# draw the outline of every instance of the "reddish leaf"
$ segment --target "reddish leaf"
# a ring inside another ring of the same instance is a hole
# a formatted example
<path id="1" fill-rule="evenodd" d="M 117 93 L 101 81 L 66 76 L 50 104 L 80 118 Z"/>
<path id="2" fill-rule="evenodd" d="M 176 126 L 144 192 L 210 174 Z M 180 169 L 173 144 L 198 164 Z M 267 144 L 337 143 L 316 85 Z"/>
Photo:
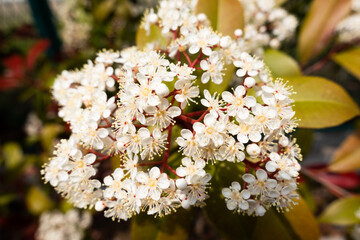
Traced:
<path id="1" fill-rule="evenodd" d="M 24 61 L 22 57 L 19 55 L 15 54 L 3 60 L 3 62 L 4 66 L 8 68 L 6 73 L 6 77 L 13 78 L 22 78 L 24 75 Z"/>
<path id="2" fill-rule="evenodd" d="M 46 39 L 45 39 L 37 41 L 33 46 L 32 46 L 28 52 L 26 62 L 26 66 L 28 70 L 32 70 L 36 62 L 41 55 L 47 50 L 50 45 L 50 41 Z"/>
<path id="3" fill-rule="evenodd" d="M 0 91 L 3 90 L 7 90 L 11 88 L 17 87 L 19 85 L 20 81 L 19 80 L 21 79 L 17 78 L 0 78 Z"/>
<path id="4" fill-rule="evenodd" d="M 352 189 L 358 187 L 360 183 L 360 178 L 358 174 L 356 173 L 344 173 L 338 174 L 326 173 L 322 173 L 318 176 L 321 178 L 338 186 L 341 187 L 349 189 Z"/>

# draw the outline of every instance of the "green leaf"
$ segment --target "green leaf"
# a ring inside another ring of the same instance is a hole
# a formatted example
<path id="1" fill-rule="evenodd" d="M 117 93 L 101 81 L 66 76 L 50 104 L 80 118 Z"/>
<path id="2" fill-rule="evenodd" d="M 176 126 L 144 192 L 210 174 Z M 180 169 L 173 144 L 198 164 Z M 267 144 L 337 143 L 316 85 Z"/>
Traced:
<path id="1" fill-rule="evenodd" d="M 271 71 L 272 75 L 275 77 L 284 77 L 301 76 L 302 74 L 300 68 L 297 63 L 293 58 L 289 56 L 285 53 L 278 50 L 272 49 L 267 49 L 264 54 L 264 61 L 265 63 Z"/>
<path id="2" fill-rule="evenodd" d="M 243 8 L 241 4 L 238 0 L 199 0 L 196 7 L 196 13 L 202 13 L 206 14 L 211 23 L 212 28 L 218 31 L 225 35 L 234 36 L 234 29 L 243 29 L 244 25 L 244 12 Z"/>
<path id="3" fill-rule="evenodd" d="M 100 22 L 104 21 L 113 11 L 115 8 L 116 0 L 104 0 L 106 1 L 101 1 L 99 5 L 95 8 L 94 9 L 94 19 Z"/>
<path id="4" fill-rule="evenodd" d="M 303 64 L 307 62 L 313 57 L 320 53 L 323 49 L 329 42 L 332 36 L 334 29 L 339 22 L 350 12 L 351 6 L 351 0 L 314 0 L 311 5 L 309 10 L 302 25 L 301 25 L 298 42 L 298 53 L 300 60 Z"/>
<path id="5" fill-rule="evenodd" d="M 296 142 L 299 146 L 301 150 L 301 154 L 305 157 L 310 151 L 312 146 L 314 130 L 311 129 L 297 128 L 293 135 L 293 138 L 296 138 Z"/>
<path id="6" fill-rule="evenodd" d="M 294 206 L 289 212 L 279 213 L 272 209 L 267 211 L 264 217 L 259 217 L 255 228 L 254 233 L 253 239 L 264 239 L 265 235 L 267 240 L 289 239 L 308 240 L 315 240 L 319 239 L 320 235 L 319 228 L 316 220 L 314 216 L 302 198 L 297 201 L 298 205 Z"/>
<path id="7" fill-rule="evenodd" d="M 358 106 L 356 104 L 344 89 L 336 83 L 324 78 L 316 77 L 288 77 L 285 79 L 289 80 L 288 84 L 291 85 L 296 93 L 292 97 L 295 102 L 293 108 L 296 113 L 295 116 L 300 120 L 299 127 L 306 128 L 323 128 L 337 126 L 351 119 L 360 113 Z"/>
<path id="8" fill-rule="evenodd" d="M 207 87 L 203 89 L 208 89 L 211 94 L 216 93 L 214 92 L 221 93 L 227 89 L 228 89 L 230 82 L 233 76 L 235 70 L 235 66 L 233 64 L 229 64 L 224 66 L 225 70 L 222 72 L 224 73 L 223 78 L 223 82 L 220 84 L 215 84 L 214 82 L 210 81 Z M 204 90 L 200 88 L 202 87 L 199 88 L 202 90 Z"/>
<path id="9" fill-rule="evenodd" d="M 184 209 L 179 209 L 178 211 L 169 215 L 165 216 L 161 218 L 155 218 L 151 215 L 147 215 L 144 213 L 137 215 L 132 218 L 131 225 L 131 239 L 136 240 L 184 240 L 189 238 L 189 231 L 192 221 L 192 212 Z"/>
<path id="10" fill-rule="evenodd" d="M 147 34 L 146 30 L 141 27 L 139 27 L 139 28 L 136 35 L 136 44 L 139 49 L 144 49 L 148 43 L 155 43 L 157 44 L 157 48 L 162 49 L 166 49 L 167 46 L 169 41 L 169 38 L 168 38 L 162 34 L 161 29 L 161 28 L 155 25 L 151 25 L 149 34 Z"/>
<path id="11" fill-rule="evenodd" d="M 360 139 L 359 135 L 355 134 L 352 134 L 346 139 L 336 151 L 332 160 L 331 159 L 331 163 L 328 168 L 328 169 L 333 172 L 338 172 L 340 173 L 356 171 L 356 170 L 360 169 Z"/>
<path id="12" fill-rule="evenodd" d="M 359 210 L 360 206 L 360 196 L 352 196 L 354 197 L 345 198 L 337 200 L 331 203 L 324 211 L 321 215 L 320 215 L 318 220 L 323 223 L 327 223 L 339 225 L 350 225 L 358 223 L 360 223 L 360 218 L 356 217 L 355 212 Z"/>
<path id="13" fill-rule="evenodd" d="M 23 157 L 23 153 L 20 145 L 14 142 L 11 142 L 4 144 L 2 149 L 4 162 L 5 162 L 5 166 L 10 170 L 17 168 L 22 163 L 24 159 Z"/>
<path id="14" fill-rule="evenodd" d="M 53 145 L 54 140 L 64 129 L 62 125 L 56 124 L 47 124 L 42 128 L 40 136 L 41 143 L 43 147 L 46 151 L 50 151 Z"/>
<path id="15" fill-rule="evenodd" d="M 43 190 L 37 187 L 31 187 L 26 196 L 26 202 L 29 212 L 30 212 L 35 215 L 38 215 L 45 211 L 50 209 L 53 207 L 53 203 L 51 200 Z"/>
<path id="16" fill-rule="evenodd" d="M 360 47 L 357 47 L 352 49 L 335 54 L 332 58 L 333 60 L 344 68 L 351 73 L 360 80 Z"/>

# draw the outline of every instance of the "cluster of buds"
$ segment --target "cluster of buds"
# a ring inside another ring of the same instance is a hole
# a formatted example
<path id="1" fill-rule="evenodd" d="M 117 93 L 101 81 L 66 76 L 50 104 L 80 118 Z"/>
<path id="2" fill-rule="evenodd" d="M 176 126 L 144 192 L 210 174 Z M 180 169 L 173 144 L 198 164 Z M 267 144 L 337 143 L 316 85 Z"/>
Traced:
<path id="1" fill-rule="evenodd" d="M 63 71 L 54 83 L 53 94 L 60 106 L 59 115 L 70 124 L 72 134 L 68 140 L 63 140 L 56 146 L 55 155 L 43 169 L 44 178 L 77 207 L 93 207 L 99 211 L 104 211 L 106 217 L 125 220 L 145 210 L 150 215 L 166 215 L 180 207 L 203 206 L 208 197 L 211 176 L 207 171 L 207 164 L 219 161 L 228 161 L 245 166 L 245 173 L 242 179 L 235 179 L 230 188 L 224 188 L 223 193 L 229 210 L 260 216 L 272 205 L 281 210 L 290 208 L 296 197 L 296 180 L 300 167 L 298 163 L 301 159 L 300 150 L 293 139 L 288 136 L 296 126 L 291 98 L 292 90 L 280 79 L 273 79 L 263 62 L 243 51 L 236 30 L 233 36 L 224 36 L 212 30 L 204 14 L 195 15 L 193 1 L 165 0 L 160 2 L 159 12 L 149 11 L 144 17 L 143 28 L 150 31 L 152 25 L 161 29 L 164 35 L 161 46 L 157 43 L 150 43 L 143 49 L 132 47 L 119 52 L 107 51 L 100 52 L 94 62 L 89 61 L 80 71 Z M 210 93 L 206 86 L 223 86 L 225 77 L 225 64 L 236 67 L 235 85 L 233 90 Z"/>
<path id="2" fill-rule="evenodd" d="M 360 39 L 360 1 L 358 0 L 352 0 L 351 5 L 351 10 L 352 10 L 351 14 L 339 23 L 336 28 L 336 32 L 338 33 L 338 38 L 340 42 L 347 43 Z"/>

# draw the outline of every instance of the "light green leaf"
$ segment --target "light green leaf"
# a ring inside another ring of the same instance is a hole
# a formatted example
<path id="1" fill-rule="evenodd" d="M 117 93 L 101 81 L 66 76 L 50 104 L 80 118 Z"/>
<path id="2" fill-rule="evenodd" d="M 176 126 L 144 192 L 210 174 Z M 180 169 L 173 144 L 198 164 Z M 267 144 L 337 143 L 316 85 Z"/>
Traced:
<path id="1" fill-rule="evenodd" d="M 165 216 L 161 218 L 155 218 L 151 215 L 141 214 L 133 217 L 131 224 L 131 239 L 136 240 L 184 240 L 189 238 L 189 231 L 192 221 L 192 212 L 183 209 L 179 209 L 178 211 L 169 215 Z"/>
<path id="2" fill-rule="evenodd" d="M 234 29 L 243 29 L 244 25 L 244 17 L 243 8 L 241 4 L 238 0 L 199 0 L 196 7 L 196 13 L 202 13 L 206 14 L 211 23 L 212 28 L 218 31 L 225 35 L 234 36 Z"/>
<path id="3" fill-rule="evenodd" d="M 298 53 L 300 60 L 303 64 L 307 62 L 313 57 L 320 53 L 326 46 L 329 42 L 332 36 L 334 29 L 339 22 L 350 12 L 351 6 L 351 0 L 314 0 L 312 3 L 303 23 L 301 26 L 300 31 L 298 42 Z"/>
<path id="4" fill-rule="evenodd" d="M 274 77 L 284 77 L 301 76 L 302 74 L 300 68 L 297 63 L 293 58 L 289 56 L 285 53 L 278 50 L 272 49 L 267 49 L 264 54 L 264 61 L 267 66 L 271 71 L 271 72 Z"/>
<path id="5" fill-rule="evenodd" d="M 267 240 L 289 239 L 308 240 L 315 240 L 319 239 L 320 234 L 318 225 L 316 220 L 314 216 L 305 202 L 301 197 L 299 200 L 297 200 L 298 205 L 294 206 L 289 212 L 279 213 L 272 209 L 267 211 L 264 217 L 259 217 L 255 228 L 254 235 L 253 239 L 264 239 L 265 235 Z"/>
<path id="6" fill-rule="evenodd" d="M 330 165 L 329 165 L 328 169 L 333 172 L 338 172 L 340 173 L 356 171 L 356 170 L 360 169 L 360 137 L 356 134 L 352 134 L 346 139 L 336 151 Z"/>
<path id="7" fill-rule="evenodd" d="M 316 77 L 288 77 L 285 79 L 289 80 L 288 84 L 291 85 L 296 93 L 292 97 L 295 102 L 293 108 L 296 113 L 295 116 L 300 120 L 299 127 L 308 128 L 325 128 L 339 125 L 359 115 L 360 111 L 357 105 L 343 88 L 336 83 L 324 78 Z"/>
<path id="8" fill-rule="evenodd" d="M 5 166 L 10 170 L 14 169 L 20 165 L 23 161 L 24 160 L 23 155 L 23 153 L 20 145 L 14 142 L 10 142 L 5 144 L 4 144 L 2 149 L 4 162 L 5 162 Z"/>
<path id="9" fill-rule="evenodd" d="M 360 220 L 354 213 L 360 209 L 360 196 L 352 196 L 354 197 L 345 198 L 337 200 L 331 203 L 324 211 L 321 215 L 320 215 L 318 220 L 323 223 L 327 223 L 339 225 L 350 225 L 360 223 Z"/>
<path id="10" fill-rule="evenodd" d="M 356 48 L 341 52 L 333 56 L 333 60 L 355 76 L 360 80 L 360 47 L 356 47 Z"/>
<path id="11" fill-rule="evenodd" d="M 37 187 L 31 187 L 26 196 L 26 201 L 27 207 L 29 211 L 30 212 L 35 215 L 38 215 L 45 211 L 50 209 L 53 207 L 53 203 L 43 190 Z"/>
<path id="12" fill-rule="evenodd" d="M 216 93 L 214 92 L 221 93 L 227 89 L 228 88 L 232 78 L 235 70 L 235 66 L 232 64 L 229 65 L 225 65 L 224 68 L 227 69 L 223 71 L 224 75 L 223 76 L 223 82 L 220 84 L 215 84 L 214 82 L 210 81 L 206 89 L 208 89 L 211 94 Z M 200 87 L 201 91 L 202 90 L 201 87 Z"/>
<path id="13" fill-rule="evenodd" d="M 136 44 L 139 49 L 144 49 L 148 43 L 156 43 L 156 48 L 162 49 L 166 49 L 167 46 L 170 39 L 163 35 L 161 31 L 161 28 L 155 25 L 151 25 L 149 34 L 147 34 L 146 30 L 141 27 L 139 27 L 139 28 L 136 35 Z"/>

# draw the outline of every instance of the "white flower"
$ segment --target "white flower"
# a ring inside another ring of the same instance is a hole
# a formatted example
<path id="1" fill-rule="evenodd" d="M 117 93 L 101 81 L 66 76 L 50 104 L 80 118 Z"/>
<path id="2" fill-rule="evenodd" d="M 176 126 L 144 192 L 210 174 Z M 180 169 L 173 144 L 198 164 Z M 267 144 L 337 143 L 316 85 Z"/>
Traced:
<path id="1" fill-rule="evenodd" d="M 200 49 L 202 49 L 202 53 L 208 56 L 210 56 L 212 52 L 211 47 L 217 44 L 219 44 L 218 43 L 220 39 L 218 35 L 210 30 L 210 28 L 202 28 L 195 34 L 190 37 L 190 46 L 189 51 L 191 54 L 195 54 L 199 52 Z"/>
<path id="2" fill-rule="evenodd" d="M 300 166 L 295 159 L 291 159 L 285 155 L 280 156 L 278 153 L 272 152 L 269 156 L 271 160 L 267 162 L 265 168 L 266 166 L 267 171 L 272 172 L 274 172 L 279 169 L 277 177 L 279 180 L 285 179 L 283 180 L 290 180 L 297 177 L 299 173 L 297 172 L 300 170 Z"/>
<path id="3" fill-rule="evenodd" d="M 247 210 L 249 207 L 248 199 L 249 199 L 251 195 L 249 191 L 247 190 L 242 190 L 240 193 L 241 187 L 239 183 L 234 181 L 229 188 L 223 188 L 222 190 L 222 194 L 225 198 L 227 208 L 230 210 L 235 210 L 239 212 L 241 212 L 241 210 Z"/>
<path id="4" fill-rule="evenodd" d="M 231 105 L 227 107 L 227 114 L 230 116 L 236 116 L 241 119 L 243 120 L 249 117 L 249 112 L 248 108 L 254 107 L 256 104 L 256 99 L 252 96 L 244 96 L 246 93 L 246 89 L 242 86 L 238 86 L 234 91 L 234 95 L 229 92 L 225 91 L 222 94 L 222 99 Z"/>
<path id="5" fill-rule="evenodd" d="M 195 137 L 198 144 L 202 147 L 209 145 L 211 140 L 215 145 L 215 146 L 219 146 L 223 144 L 224 142 L 224 132 L 226 125 L 222 122 L 218 122 L 215 117 L 211 114 L 210 113 L 204 116 L 204 124 L 199 122 L 194 123 L 193 128 L 196 133 Z"/>
<path id="6" fill-rule="evenodd" d="M 109 199 L 113 197 L 114 196 L 117 198 L 122 198 L 121 194 L 123 186 L 122 181 L 124 174 L 123 170 L 120 168 L 116 168 L 112 175 L 113 176 L 106 176 L 104 179 L 104 183 L 107 187 L 104 192 L 104 197 Z"/>
<path id="7" fill-rule="evenodd" d="M 154 200 L 159 200 L 163 189 L 167 189 L 170 185 L 170 183 L 168 179 L 166 174 L 161 174 L 159 168 L 155 167 L 154 167 L 148 172 L 150 173 L 138 172 L 136 179 L 137 181 L 143 184 L 139 187 L 138 192 L 141 196 L 147 196 L 147 195 Z"/>
<path id="8" fill-rule="evenodd" d="M 182 129 L 180 133 L 182 137 L 178 137 L 176 140 L 177 144 L 180 146 L 180 150 L 182 151 L 185 156 L 191 156 L 189 157 L 195 156 L 199 154 L 199 145 L 195 139 L 195 137 L 193 133 L 190 130 L 186 129 Z"/>
<path id="9" fill-rule="evenodd" d="M 242 176 L 243 180 L 248 183 L 247 189 L 251 192 L 252 195 L 259 195 L 257 194 L 265 195 L 272 189 L 274 189 L 277 185 L 277 181 L 273 179 L 269 179 L 267 173 L 262 169 L 258 169 L 256 172 L 256 178 L 251 174 L 247 173 Z"/>
<path id="10" fill-rule="evenodd" d="M 148 114 L 153 116 L 148 117 L 147 120 L 146 124 L 150 126 L 154 126 L 154 125 L 160 128 L 161 129 L 167 128 L 169 125 L 174 123 L 176 121 L 173 119 L 181 114 L 181 110 L 179 107 L 173 106 L 169 107 L 169 103 L 168 100 L 163 98 L 162 100 L 161 98 L 161 103 L 156 107 L 150 106 L 145 109 L 145 110 Z"/>
<path id="11" fill-rule="evenodd" d="M 176 169 L 176 173 L 181 177 L 185 177 L 189 185 L 191 178 L 195 175 L 197 175 L 201 177 L 205 176 L 206 172 L 202 169 L 205 167 L 206 163 L 204 160 L 200 159 L 193 161 L 190 158 L 186 157 L 181 160 L 183 166 L 179 167 Z"/>
<path id="12" fill-rule="evenodd" d="M 212 52 L 208 60 L 203 60 L 200 62 L 200 66 L 203 71 L 204 69 L 204 73 L 202 74 L 201 81 L 204 85 L 205 84 L 211 79 L 215 84 L 219 84 L 223 81 L 222 72 L 223 68 L 223 64 L 220 59 L 219 56 L 218 52 Z"/>
<path id="13" fill-rule="evenodd" d="M 242 161 L 245 159 L 245 155 L 243 151 L 244 149 L 244 145 L 240 142 L 236 142 L 234 138 L 232 137 L 228 137 L 225 142 L 226 144 L 219 149 L 219 152 L 222 156 L 221 160 L 222 159 L 231 162 Z"/>

